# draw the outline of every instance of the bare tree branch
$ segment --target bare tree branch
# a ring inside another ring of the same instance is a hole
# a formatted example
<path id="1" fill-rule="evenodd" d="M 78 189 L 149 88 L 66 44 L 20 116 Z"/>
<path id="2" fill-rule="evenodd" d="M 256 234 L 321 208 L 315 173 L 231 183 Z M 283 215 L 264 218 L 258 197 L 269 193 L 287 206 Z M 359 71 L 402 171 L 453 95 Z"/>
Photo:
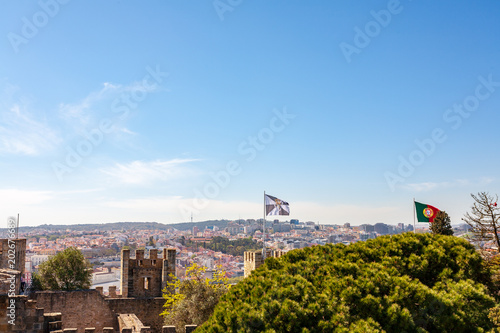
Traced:
<path id="1" fill-rule="evenodd" d="M 480 192 L 476 195 L 472 194 L 471 195 L 474 200 L 473 206 L 471 208 L 471 213 L 467 212 L 462 220 L 468 224 L 471 228 L 470 230 L 472 234 L 471 241 L 481 248 L 483 248 L 485 244 L 490 241 L 494 241 L 497 247 L 497 252 L 500 252 L 500 239 L 498 232 L 500 227 L 499 222 L 500 218 L 499 207 L 497 207 L 498 195 L 492 196 L 485 192 Z"/>

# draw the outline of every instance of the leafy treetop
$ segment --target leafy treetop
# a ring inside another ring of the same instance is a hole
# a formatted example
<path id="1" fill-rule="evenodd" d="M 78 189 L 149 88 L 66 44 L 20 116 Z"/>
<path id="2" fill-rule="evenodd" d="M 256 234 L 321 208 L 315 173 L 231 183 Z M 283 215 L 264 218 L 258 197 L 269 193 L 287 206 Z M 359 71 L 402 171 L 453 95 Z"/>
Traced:
<path id="1" fill-rule="evenodd" d="M 43 290 L 71 290 L 86 289 L 90 288 L 92 275 L 91 264 L 86 260 L 81 252 L 74 247 L 70 247 L 52 257 L 47 261 L 41 264 L 39 268 L 38 278 Z"/>
<path id="2" fill-rule="evenodd" d="M 437 215 L 432 223 L 430 223 L 429 228 L 431 232 L 435 234 L 446 235 L 452 236 L 454 234 L 449 215 L 444 211 L 439 211 Z"/>
<path id="3" fill-rule="evenodd" d="M 221 299 L 212 316 L 205 324 L 197 329 L 201 332 L 375 332 L 481 332 L 495 326 L 488 316 L 489 310 L 495 306 L 495 300 L 490 292 L 491 282 L 490 273 L 483 263 L 482 259 L 471 244 L 460 238 L 439 235 L 406 233 L 401 235 L 386 236 L 350 245 L 326 245 L 290 251 L 281 258 L 268 258 L 262 266 L 234 287 Z"/>
<path id="4" fill-rule="evenodd" d="M 225 294 L 229 287 L 228 280 L 225 276 L 225 272 L 219 265 L 213 273 L 212 278 L 205 277 L 206 268 L 195 263 L 186 270 L 186 279 L 181 281 L 172 274 L 172 281 L 167 281 L 167 286 L 163 291 L 163 296 L 166 301 L 164 305 L 165 310 L 161 314 L 165 319 L 165 324 L 170 325 L 175 325 L 178 332 L 184 332 L 185 326 L 191 324 L 200 325 L 206 321 L 212 313 L 221 296 Z"/>

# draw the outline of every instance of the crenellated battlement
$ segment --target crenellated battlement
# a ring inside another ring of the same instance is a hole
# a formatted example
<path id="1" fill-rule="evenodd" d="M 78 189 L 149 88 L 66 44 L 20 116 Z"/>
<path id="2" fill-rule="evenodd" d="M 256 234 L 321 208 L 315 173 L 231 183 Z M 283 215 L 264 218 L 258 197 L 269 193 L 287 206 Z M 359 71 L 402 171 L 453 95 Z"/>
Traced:
<path id="1" fill-rule="evenodd" d="M 261 266 L 264 262 L 262 254 L 262 250 L 258 251 L 244 251 L 244 278 L 248 277 L 251 273 L 251 272 Z M 266 249 L 266 258 L 272 257 L 279 258 L 287 252 L 282 250 L 278 250 Z"/>
<path id="2" fill-rule="evenodd" d="M 122 275 L 121 285 L 122 295 L 117 294 L 116 286 L 109 286 L 109 295 L 105 297 L 102 286 L 94 290 L 52 291 L 46 291 L 36 292 L 29 296 L 17 295 L 9 298 L 6 292 L 0 292 L 0 312 L 11 314 L 12 319 L 7 316 L 0 317 L 0 332 L 31 333 L 144 333 L 176 332 L 170 327 L 162 327 L 163 319 L 160 315 L 165 301 L 162 297 L 162 290 L 176 273 L 176 249 L 165 249 L 161 252 L 154 249 L 149 251 L 139 250 L 135 251 L 135 257 L 131 258 L 130 250 L 123 250 L 121 263 Z M 3 269 L 6 278 L 15 275 L 19 277 L 22 272 L 8 269 Z M 23 256 L 24 252 L 20 242 L 18 255 Z M 194 328 L 187 328 L 186 332 L 192 332 Z M 14 320 L 15 326 L 8 322 Z M 16 285 L 21 284 L 17 279 Z M 0 280 L 4 277 L 0 273 Z"/>
<path id="3" fill-rule="evenodd" d="M 135 258 L 130 258 L 130 250 L 122 250 L 121 277 L 121 285 L 122 297 L 162 297 L 162 290 L 171 279 L 170 274 L 175 275 L 175 271 L 176 249 L 163 249 L 163 258 L 158 258 L 158 250 L 149 250 L 149 257 L 145 257 L 145 250 L 135 250 Z"/>

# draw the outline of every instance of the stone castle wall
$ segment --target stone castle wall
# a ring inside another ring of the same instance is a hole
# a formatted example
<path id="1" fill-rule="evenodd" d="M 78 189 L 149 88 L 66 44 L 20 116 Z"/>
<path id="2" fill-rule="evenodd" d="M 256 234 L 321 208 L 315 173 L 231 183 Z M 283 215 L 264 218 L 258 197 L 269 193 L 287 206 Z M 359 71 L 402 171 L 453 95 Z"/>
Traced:
<path id="1" fill-rule="evenodd" d="M 164 318 L 159 315 L 163 310 L 163 305 L 165 301 L 162 297 L 156 298 L 105 298 L 96 290 L 81 290 L 79 291 L 51 291 L 37 292 L 35 295 L 38 307 L 43 308 L 46 313 L 59 312 L 62 314 L 63 329 L 68 328 L 78 328 L 78 333 L 84 333 L 84 327 L 96 327 L 96 332 L 100 332 L 106 327 L 112 327 L 118 332 L 118 320 L 117 318 L 119 314 L 135 314 L 140 321 L 146 326 L 150 326 L 153 332 L 161 332 Z"/>
<path id="2" fill-rule="evenodd" d="M 37 307 L 43 308 L 45 313 L 49 313 L 60 312 L 62 315 L 63 329 L 68 328 L 78 328 L 78 333 L 83 333 L 85 327 L 95 327 L 97 332 L 101 332 L 104 327 L 113 327 L 116 331 L 118 328 L 115 313 L 110 309 L 103 296 L 96 290 L 83 290 L 79 291 L 48 291 L 36 292 L 34 297 L 37 303 Z"/>
<path id="3" fill-rule="evenodd" d="M 113 312 L 115 317 L 119 314 L 135 314 L 140 321 L 146 326 L 150 326 L 153 333 L 154 332 L 161 332 L 164 320 L 164 318 L 159 315 L 163 310 L 163 305 L 166 301 L 161 297 L 156 298 L 124 298 L 106 299 L 109 309 Z"/>
<path id="4" fill-rule="evenodd" d="M 11 332 L 34 333 L 44 333 L 44 310 L 37 307 L 36 302 L 29 300 L 27 296 L 19 296 L 9 297 L 6 295 L 0 295 L 0 332 Z M 9 321 L 14 320 L 14 326 Z M 15 305 L 13 310 L 11 304 Z"/>
<path id="5" fill-rule="evenodd" d="M 62 329 L 77 333 L 90 332 L 90 328 L 95 328 L 95 332 L 102 332 L 119 331 L 119 325 L 118 316 L 122 314 L 133 314 L 142 324 L 141 332 L 162 332 L 163 319 L 160 315 L 165 301 L 161 296 L 167 281 L 171 279 L 170 274 L 175 274 L 176 249 L 164 249 L 162 258 L 158 258 L 158 250 L 149 250 L 149 257 L 145 259 L 143 250 L 138 250 L 135 258 L 131 258 L 128 250 L 122 251 L 122 295 L 116 295 L 116 288 L 110 288 L 110 297 L 103 296 L 102 291 L 94 290 L 62 291 L 46 291 L 36 292 L 30 301 L 27 296 L 15 296 L 15 326 L 8 323 L 9 318 L 5 316 L 0 318 L 0 333 L 6 332 L 31 333 L 43 333 Z M 26 239 L 16 243 L 16 263 L 24 264 L 25 249 Z M 0 297 L 0 313 L 8 313 L 11 298 L 4 292 Z M 0 273 L 0 280 L 5 280 L 15 273 L 18 279 L 14 285 L 19 286 L 21 271 L 3 269 Z M 0 258 L 9 253 L 3 243 L 0 246 Z"/>

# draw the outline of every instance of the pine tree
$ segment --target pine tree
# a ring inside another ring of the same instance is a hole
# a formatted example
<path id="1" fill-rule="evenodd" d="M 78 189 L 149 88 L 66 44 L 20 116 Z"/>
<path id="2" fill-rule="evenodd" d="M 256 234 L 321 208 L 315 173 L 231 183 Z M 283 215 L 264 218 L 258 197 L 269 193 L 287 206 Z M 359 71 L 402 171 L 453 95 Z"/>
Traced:
<path id="1" fill-rule="evenodd" d="M 195 331 L 215 333 L 240 332 L 412 332 L 493 332 L 496 323 L 500 323 L 500 309 L 496 309 L 495 289 L 490 289 L 491 281 L 490 272 L 474 246 L 462 238 L 439 235 L 406 233 L 397 235 L 379 237 L 365 242 L 357 242 L 348 246 L 342 244 L 317 246 L 291 251 L 279 258 L 267 258 L 264 264 L 228 291 L 219 301 L 211 318 Z"/>
<path id="2" fill-rule="evenodd" d="M 430 224 L 429 228 L 432 233 L 435 234 L 447 235 L 452 236 L 454 233 L 451 224 L 450 218 L 448 214 L 444 211 L 439 211 L 433 222 L 431 223 Z"/>

